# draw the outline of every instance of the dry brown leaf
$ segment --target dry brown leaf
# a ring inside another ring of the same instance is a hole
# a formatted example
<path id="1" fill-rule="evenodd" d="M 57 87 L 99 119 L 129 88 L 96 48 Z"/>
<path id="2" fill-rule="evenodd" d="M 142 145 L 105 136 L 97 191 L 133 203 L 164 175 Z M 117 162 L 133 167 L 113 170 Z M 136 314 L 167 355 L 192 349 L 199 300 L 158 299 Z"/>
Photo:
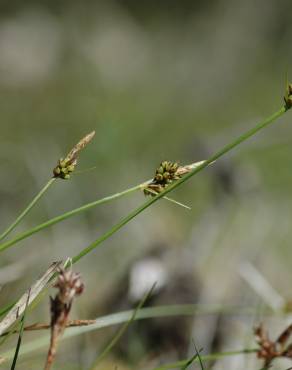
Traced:
<path id="1" fill-rule="evenodd" d="M 58 261 L 53 263 L 43 275 L 26 291 L 18 301 L 11 309 L 0 323 L 0 335 L 2 335 L 23 313 L 25 309 L 28 300 L 28 307 L 45 287 L 57 270 L 57 269 L 62 263 L 62 261 Z M 28 299 L 29 294 L 29 301 Z"/>

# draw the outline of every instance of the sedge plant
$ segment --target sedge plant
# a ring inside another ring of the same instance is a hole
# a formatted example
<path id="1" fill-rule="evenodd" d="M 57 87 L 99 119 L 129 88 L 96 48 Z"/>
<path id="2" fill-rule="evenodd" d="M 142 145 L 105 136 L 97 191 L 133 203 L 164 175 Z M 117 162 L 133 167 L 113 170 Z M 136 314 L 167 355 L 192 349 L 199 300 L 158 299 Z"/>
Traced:
<path id="1" fill-rule="evenodd" d="M 11 247 L 25 238 L 29 237 L 33 234 L 74 215 L 89 209 L 99 204 L 118 198 L 119 196 L 128 194 L 139 189 L 143 190 L 145 194 L 150 198 L 132 211 L 113 226 L 74 256 L 72 258 L 70 263 L 75 264 L 101 245 L 106 240 L 121 229 L 133 219 L 160 199 L 164 198 L 171 192 L 213 163 L 275 121 L 286 113 L 292 106 L 292 83 L 287 86 L 284 98 L 284 105 L 277 111 L 223 147 L 207 159 L 193 166 L 178 166 L 178 164 L 166 161 L 161 163 L 155 173 L 153 180 L 147 182 L 105 198 L 66 213 L 33 228 L 0 245 L 0 252 Z M 46 192 L 56 179 L 68 179 L 74 170 L 77 162 L 77 158 L 79 151 L 87 145 L 94 135 L 94 131 L 81 140 L 69 153 L 64 159 L 60 159 L 53 171 L 53 177 L 37 195 L 33 200 L 15 220 L 0 236 L 0 240 L 4 239 L 22 220 L 33 207 Z M 236 352 L 231 352 L 228 354 L 255 352 L 255 349 Z M 173 368 L 171 364 L 165 367 L 156 368 L 156 370 L 169 368 Z M 176 363 L 176 366 L 185 366 L 187 362 Z M 7 311 L 7 307 L 1 310 L 2 314 Z M 191 360 L 196 361 L 197 357 Z M 65 267 L 69 266 L 68 262 Z"/>

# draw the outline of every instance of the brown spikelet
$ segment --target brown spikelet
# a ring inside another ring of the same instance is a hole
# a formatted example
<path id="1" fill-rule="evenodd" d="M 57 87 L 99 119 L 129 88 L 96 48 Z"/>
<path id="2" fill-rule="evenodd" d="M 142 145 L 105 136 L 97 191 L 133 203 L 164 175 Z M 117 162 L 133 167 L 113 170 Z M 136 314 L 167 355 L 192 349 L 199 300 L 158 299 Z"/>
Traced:
<path id="1" fill-rule="evenodd" d="M 71 150 L 64 159 L 61 158 L 58 162 L 57 166 L 54 168 L 53 173 L 54 177 L 64 179 L 69 179 L 71 174 L 74 170 L 77 163 L 78 155 L 81 150 L 91 141 L 95 134 L 95 131 L 93 131 L 87 135 L 80 140 Z"/>
<path id="2" fill-rule="evenodd" d="M 65 159 L 66 162 L 71 163 L 77 159 L 77 156 L 80 151 L 86 146 L 88 145 L 88 144 L 93 138 L 95 134 L 95 131 L 93 131 L 87 135 L 80 140 L 72 149 L 68 154 Z"/>
<path id="3" fill-rule="evenodd" d="M 80 278 L 79 274 L 73 272 L 71 269 L 67 270 L 60 268 L 59 273 L 58 279 L 54 287 L 59 290 L 57 294 L 54 298 L 50 297 L 51 307 L 51 322 L 50 326 L 51 330 L 51 336 L 50 345 L 45 366 L 45 370 L 49 370 L 51 367 L 55 358 L 57 349 L 57 344 L 60 337 L 63 333 L 67 325 L 68 321 L 69 314 L 71 309 L 74 297 L 79 295 L 84 291 L 84 286 Z"/>
<path id="4" fill-rule="evenodd" d="M 260 347 L 257 353 L 258 358 L 264 359 L 264 368 L 267 368 L 272 362 L 275 358 L 284 357 L 292 359 L 292 344 L 286 345 L 292 333 L 292 325 L 289 325 L 280 335 L 276 341 L 270 340 L 268 333 L 264 328 L 262 324 L 255 328 L 254 333 L 256 337 L 257 342 Z"/>

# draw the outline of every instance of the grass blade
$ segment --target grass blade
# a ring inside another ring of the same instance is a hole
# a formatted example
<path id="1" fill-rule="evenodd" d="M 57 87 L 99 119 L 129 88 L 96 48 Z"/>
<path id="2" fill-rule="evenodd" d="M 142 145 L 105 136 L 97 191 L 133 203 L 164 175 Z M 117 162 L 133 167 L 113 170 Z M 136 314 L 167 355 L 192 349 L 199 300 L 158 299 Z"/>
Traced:
<path id="1" fill-rule="evenodd" d="M 100 245 L 104 241 L 114 234 L 138 215 L 153 204 L 178 187 L 221 157 L 243 142 L 254 135 L 262 129 L 266 127 L 286 112 L 288 108 L 284 105 L 281 109 L 259 123 L 253 128 L 249 130 L 240 136 L 230 143 L 225 146 L 208 159 L 204 161 L 198 166 L 193 169 L 183 177 L 171 184 L 163 191 L 159 193 L 131 212 L 119 222 L 99 238 L 97 239 L 84 249 L 78 254 L 72 258 L 72 262 L 75 263 L 85 256 Z"/>
<path id="2" fill-rule="evenodd" d="M 247 349 L 232 351 L 223 352 L 200 356 L 201 361 L 206 361 L 215 360 L 227 357 L 240 355 L 245 354 L 253 354 L 257 352 L 259 350 L 254 348 L 255 349 Z M 191 360 L 182 360 L 177 362 L 160 366 L 152 370 L 164 370 L 181 368 L 181 367 L 186 365 Z M 195 362 L 199 362 L 199 360 L 198 356 L 192 361 Z"/>
<path id="3" fill-rule="evenodd" d="M 202 162 L 188 173 L 174 183 L 169 185 L 164 191 L 151 198 L 123 219 L 101 237 L 84 249 L 72 259 L 74 264 L 76 262 L 94 249 L 105 240 L 116 232 L 140 213 L 157 201 L 162 198 L 196 174 L 201 171 L 237 146 L 248 139 L 283 115 L 290 107 L 286 105 L 281 107 L 278 111 L 273 114 L 259 123 L 253 128 L 244 133 L 233 141 L 225 146 L 208 159 Z M 14 239 L 0 245 L 0 252 L 15 244 L 19 241 L 42 229 L 69 217 L 74 214 L 79 213 L 81 209 L 69 212 L 67 216 L 61 215 L 56 218 L 34 228 L 25 233 L 21 234 Z M 83 207 L 90 207 L 88 204 Z M 142 185 L 138 185 L 139 189 Z"/>
<path id="4" fill-rule="evenodd" d="M 21 213 L 9 227 L 0 235 L 0 241 L 4 239 L 22 220 L 35 205 L 55 181 L 56 179 L 52 177 L 40 191 L 33 199 L 29 204 Z"/>
<path id="5" fill-rule="evenodd" d="M 201 370 L 204 370 L 204 367 L 203 362 L 201 358 L 201 356 L 198 350 L 197 349 L 197 348 L 194 341 L 193 342 L 197 356 L 200 364 Z"/>
<path id="6" fill-rule="evenodd" d="M 185 370 L 194 362 L 197 357 L 197 354 L 195 354 L 192 358 L 187 361 L 186 364 L 181 367 L 181 370 Z"/>
<path id="7" fill-rule="evenodd" d="M 234 148 L 254 135 L 258 132 L 272 123 L 278 118 L 282 116 L 291 107 L 286 104 L 277 111 L 267 118 L 260 122 L 254 127 L 247 131 L 230 143 L 225 146 L 208 159 L 204 161 L 193 169 L 183 177 L 171 184 L 162 192 L 153 197 L 131 212 L 104 234 L 93 242 L 72 258 L 72 262 L 75 263 L 85 256 L 100 245 L 104 241 L 114 234 L 139 214 L 161 198 L 178 187 L 211 164 Z M 15 241 L 10 241 L 1 245 L 0 246 L 0 251 L 5 249 L 14 244 L 18 241 L 25 238 L 23 237 Z M 0 310 L 0 315 L 6 310 L 4 309 Z M 26 237 L 32 234 L 32 232 L 26 236 Z"/>
<path id="8" fill-rule="evenodd" d="M 162 192 L 153 197 L 123 219 L 110 230 L 74 257 L 74 262 L 78 261 L 81 258 L 94 249 L 102 242 L 108 238 L 141 212 L 173 190 L 224 155 L 240 144 L 248 139 L 283 115 L 290 107 L 282 106 L 278 111 L 259 123 L 253 128 L 249 130 L 221 149 L 207 160 L 203 161 L 199 165 L 194 167 L 190 172 L 186 174 L 180 179 L 170 185 Z M 44 223 L 18 236 L 14 239 L 0 245 L 0 252 L 15 244 L 21 240 L 30 236 L 34 233 L 72 216 L 92 207 L 98 204 L 105 203 L 105 197 L 104 199 L 91 203 L 77 209 L 68 212 Z M 136 187 L 126 190 L 123 194 L 139 189 L 142 185 L 141 184 Z M 110 197 L 110 200 L 120 196 L 118 192 L 117 194 Z"/>
<path id="9" fill-rule="evenodd" d="M 21 325 L 19 334 L 16 348 L 15 353 L 11 367 L 11 370 L 15 370 L 20 347 L 21 346 L 22 338 L 24 327 L 25 318 L 27 309 L 30 296 L 30 289 L 27 296 L 27 299 L 24 312 L 21 321 Z"/>
<path id="10" fill-rule="evenodd" d="M 134 321 L 136 316 L 138 312 L 143 306 L 147 300 L 151 295 L 155 287 L 156 283 L 154 283 L 149 292 L 145 294 L 145 295 L 141 300 L 136 308 L 133 312 L 132 316 L 130 318 L 120 329 L 108 344 L 98 357 L 97 359 L 92 366 L 91 369 L 92 370 L 98 365 L 103 358 L 107 355 L 122 336 L 128 328 L 133 321 Z"/>
<path id="11" fill-rule="evenodd" d="M 86 211 L 92 208 L 129 194 L 135 191 L 140 190 L 143 184 L 139 184 L 126 190 L 103 198 L 89 203 L 77 208 L 55 217 L 28 230 L 16 236 L 16 237 L 1 244 L 0 245 L 0 252 L 1 252 L 23 240 L 40 231 L 44 229 L 54 225 L 78 214 Z"/>

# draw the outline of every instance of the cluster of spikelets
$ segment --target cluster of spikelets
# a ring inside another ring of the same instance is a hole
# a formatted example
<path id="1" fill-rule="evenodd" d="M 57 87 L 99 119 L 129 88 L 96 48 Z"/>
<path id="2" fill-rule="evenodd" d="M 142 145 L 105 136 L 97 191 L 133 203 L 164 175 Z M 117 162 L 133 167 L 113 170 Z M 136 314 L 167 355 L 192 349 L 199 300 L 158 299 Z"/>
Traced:
<path id="1" fill-rule="evenodd" d="M 180 178 L 177 174 L 178 167 L 179 167 L 177 163 L 168 161 L 163 161 L 160 165 L 156 171 L 156 173 L 154 179 L 157 183 L 165 184 L 169 184 L 170 183 L 174 180 Z"/>
<path id="2" fill-rule="evenodd" d="M 70 175 L 74 170 L 77 163 L 77 161 L 75 158 L 73 161 L 69 161 L 65 159 L 62 159 L 58 160 L 58 164 L 57 165 L 54 169 L 53 171 L 54 177 L 58 177 L 64 179 L 69 179 L 70 177 Z"/>
<path id="3" fill-rule="evenodd" d="M 74 298 L 82 293 L 84 289 L 84 285 L 81 279 L 79 274 L 74 272 L 70 269 L 66 270 L 60 267 L 57 282 L 53 286 L 58 289 L 58 292 L 54 298 L 51 297 L 51 339 L 45 367 L 45 370 L 49 370 L 51 367 L 55 357 L 57 349 L 57 343 L 60 337 L 64 331 L 66 327 L 68 320 L 69 315 L 72 305 Z"/>
<path id="4" fill-rule="evenodd" d="M 292 359 L 292 344 L 287 343 L 292 333 L 292 325 L 289 325 L 280 335 L 275 341 L 271 340 L 267 331 L 261 323 L 259 326 L 255 328 L 254 332 L 256 337 L 256 340 L 260 348 L 258 349 L 257 354 L 258 358 L 263 359 L 264 363 L 264 369 L 269 368 L 273 360 L 277 358 L 283 357 L 287 358 Z"/>
<path id="5" fill-rule="evenodd" d="M 286 92 L 284 98 L 285 103 L 286 107 L 286 109 L 290 109 L 292 106 L 292 84 L 288 84 L 286 90 Z"/>
<path id="6" fill-rule="evenodd" d="M 74 272 L 70 269 L 67 270 L 63 269 L 59 269 L 59 275 L 57 281 L 54 285 L 59 291 L 55 298 L 51 298 L 51 309 L 53 314 L 52 317 L 59 316 L 59 312 L 61 311 L 67 314 L 70 311 L 74 297 L 79 295 L 83 292 L 84 288 L 84 284 L 82 282 L 79 274 Z M 54 317 L 53 322 L 57 321 Z"/>
<path id="7" fill-rule="evenodd" d="M 144 188 L 144 193 L 147 195 L 156 195 L 157 193 L 161 193 L 165 188 L 175 180 L 178 180 L 181 176 L 181 175 L 178 171 L 179 167 L 178 163 L 174 162 L 167 161 L 163 161 L 156 170 L 153 180 Z"/>
<path id="8" fill-rule="evenodd" d="M 181 166 L 176 162 L 164 161 L 160 163 L 160 164 L 156 170 L 154 177 L 151 181 L 143 185 L 143 190 L 145 195 L 149 195 L 154 196 L 159 193 L 165 190 L 167 186 L 174 182 L 175 180 L 179 180 L 182 176 L 188 173 L 198 166 L 202 165 L 205 161 L 197 162 L 187 165 Z"/>

